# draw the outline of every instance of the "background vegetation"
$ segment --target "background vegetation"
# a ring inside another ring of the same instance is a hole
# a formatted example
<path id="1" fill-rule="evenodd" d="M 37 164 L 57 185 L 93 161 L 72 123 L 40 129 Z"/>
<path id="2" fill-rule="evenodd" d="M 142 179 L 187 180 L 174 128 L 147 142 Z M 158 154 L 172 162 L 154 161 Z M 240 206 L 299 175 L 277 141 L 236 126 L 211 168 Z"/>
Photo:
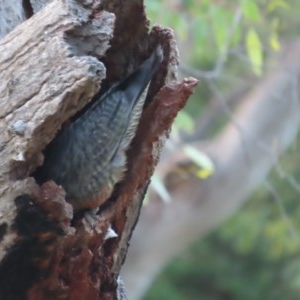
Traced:
<path id="1" fill-rule="evenodd" d="M 198 242 L 190 249 L 174 260 L 157 279 L 143 300 L 171 299 L 175 300 L 188 299 L 299 299 L 300 291 L 300 240 L 299 236 L 300 222 L 300 208 L 299 204 L 300 186 L 300 162 L 299 151 L 300 136 L 291 148 L 279 161 L 275 162 L 272 172 L 243 208 L 220 228 Z M 196 0 L 173 1 L 159 0 L 147 0 L 146 5 L 152 21 L 173 28 L 178 39 L 182 60 L 181 71 L 183 75 L 193 75 L 201 80 L 196 93 L 189 102 L 185 110 L 177 121 L 176 129 L 200 132 L 199 136 L 204 139 L 212 137 L 228 122 L 232 122 L 234 109 L 239 100 L 239 93 L 250 88 L 264 76 L 270 64 L 276 63 L 280 50 L 297 38 L 300 22 L 299 15 L 300 3 L 296 1 L 270 0 L 241 0 L 237 1 L 227 0 L 220 1 Z M 214 120 L 209 114 L 212 107 L 220 107 L 220 111 Z M 208 126 L 204 126 L 202 120 L 209 119 Z"/>

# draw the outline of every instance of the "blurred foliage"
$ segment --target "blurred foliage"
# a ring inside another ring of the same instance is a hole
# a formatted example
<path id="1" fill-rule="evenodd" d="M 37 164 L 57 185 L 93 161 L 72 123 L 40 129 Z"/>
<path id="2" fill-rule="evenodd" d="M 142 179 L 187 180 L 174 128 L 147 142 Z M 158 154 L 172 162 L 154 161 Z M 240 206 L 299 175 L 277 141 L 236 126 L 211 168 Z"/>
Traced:
<path id="1" fill-rule="evenodd" d="M 188 55 L 182 55 L 193 63 L 205 64 L 208 66 L 218 60 L 219 56 L 229 49 L 238 46 L 244 46 L 250 53 L 254 50 L 262 56 L 262 52 L 272 49 L 277 51 L 279 48 L 278 33 L 280 29 L 280 14 L 282 10 L 290 8 L 290 1 L 286 0 L 243 0 L 233 1 L 229 0 L 225 1 L 197 0 L 182 1 L 178 0 L 167 1 L 161 0 L 145 0 L 148 15 L 150 19 L 164 26 L 168 26 L 174 29 L 179 44 L 188 44 Z M 248 36 L 249 32 L 255 35 L 259 42 L 249 45 Z M 252 64 L 256 65 L 254 54 L 254 58 L 249 57 Z"/>
<path id="2" fill-rule="evenodd" d="M 197 299 L 214 300 L 267 300 L 298 300 L 300 293 L 300 233 L 300 208 L 299 203 L 300 193 L 291 183 L 289 179 L 293 178 L 296 182 L 300 182 L 300 158 L 299 154 L 300 140 L 300 134 L 296 143 L 278 163 L 284 172 L 272 171 L 267 180 L 272 186 L 276 193 L 276 197 L 272 196 L 264 186 L 257 191 L 240 211 L 217 230 L 204 239 L 198 242 L 190 249 L 172 262 L 156 280 L 144 300 L 158 300 L 162 299 L 191 300 Z"/>
<path id="3" fill-rule="evenodd" d="M 205 179 L 212 175 L 214 172 L 215 167 L 212 161 L 205 153 L 201 152 L 197 149 L 187 144 L 182 148 L 184 152 L 191 161 L 192 163 L 192 170 L 191 170 L 194 175 L 200 179 Z"/>
<path id="4" fill-rule="evenodd" d="M 148 15 L 153 24 L 157 23 L 161 25 L 173 28 L 179 45 L 181 60 L 184 66 L 192 66 L 193 70 L 204 72 L 216 72 L 212 79 L 209 74 L 198 74 L 202 76 L 187 72 L 184 73 L 199 78 L 200 82 L 195 95 L 191 97 L 185 109 L 193 118 L 203 116 L 209 107 L 209 98 L 217 96 L 206 81 L 212 82 L 222 90 L 222 94 L 225 95 L 241 84 L 239 81 L 264 74 L 266 57 L 280 49 L 279 37 L 289 29 L 282 20 L 287 17 L 286 13 L 291 11 L 292 1 L 288 0 L 240 0 L 236 1 L 228 0 L 219 1 L 203 0 L 145 0 Z"/>
<path id="5" fill-rule="evenodd" d="M 236 300 L 285 299 L 289 300 L 300 299 L 300 236 L 298 232 L 300 228 L 300 208 L 299 204 L 300 192 L 300 175 L 299 136 L 295 144 L 280 160 L 262 187 L 258 190 L 238 213 L 206 238 L 198 242 L 188 251 L 172 262 L 158 278 L 144 300 L 172 299 L 176 300 L 191 299 Z M 226 95 L 241 86 L 243 82 L 253 82 L 265 73 L 265 64 L 271 56 L 282 48 L 283 44 L 298 35 L 300 1 L 292 0 L 209 0 L 146 0 L 148 15 L 156 23 L 173 28 L 178 41 L 183 63 L 189 65 L 196 74 L 199 70 L 200 84 L 196 93 L 189 102 L 185 111 L 177 120 L 177 128 L 189 132 L 195 128 L 194 119 L 204 116 L 214 98 L 218 98 L 226 109 Z M 218 118 L 212 129 L 214 133 L 233 117 L 228 112 Z M 211 77 L 213 71 L 219 71 Z"/>

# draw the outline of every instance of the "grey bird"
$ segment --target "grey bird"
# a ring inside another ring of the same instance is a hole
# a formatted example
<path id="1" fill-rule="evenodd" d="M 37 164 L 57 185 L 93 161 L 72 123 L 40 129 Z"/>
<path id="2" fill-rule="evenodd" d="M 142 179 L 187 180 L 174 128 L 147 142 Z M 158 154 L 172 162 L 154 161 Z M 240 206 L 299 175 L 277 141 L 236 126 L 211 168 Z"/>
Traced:
<path id="1" fill-rule="evenodd" d="M 142 63 L 138 69 L 121 81 L 113 86 L 98 99 L 80 116 L 72 123 L 63 128 L 54 140 L 49 144 L 44 153 L 45 157 L 43 165 L 39 168 L 34 176 L 40 184 L 51 179 L 63 187 L 66 193 L 66 199 L 73 207 L 74 211 L 97 208 L 111 196 L 115 184 L 121 180 L 126 170 L 126 152 L 135 134 L 147 93 L 149 84 L 163 59 L 163 52 L 161 46 L 158 46 L 147 60 Z"/>

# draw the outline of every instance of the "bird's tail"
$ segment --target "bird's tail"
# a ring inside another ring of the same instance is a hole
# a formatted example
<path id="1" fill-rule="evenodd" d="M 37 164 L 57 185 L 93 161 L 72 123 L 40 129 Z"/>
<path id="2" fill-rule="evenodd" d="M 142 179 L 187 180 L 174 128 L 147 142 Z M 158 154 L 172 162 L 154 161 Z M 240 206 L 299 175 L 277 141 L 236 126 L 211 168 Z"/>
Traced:
<path id="1" fill-rule="evenodd" d="M 163 59 L 163 51 L 161 46 L 159 45 L 154 51 L 149 58 L 144 61 L 139 67 L 138 69 L 128 76 L 122 81 L 119 84 L 118 89 L 123 90 L 126 95 L 126 99 L 128 99 L 130 105 L 135 106 L 141 95 L 144 91 L 150 82 L 154 74 L 157 70 L 159 66 Z"/>

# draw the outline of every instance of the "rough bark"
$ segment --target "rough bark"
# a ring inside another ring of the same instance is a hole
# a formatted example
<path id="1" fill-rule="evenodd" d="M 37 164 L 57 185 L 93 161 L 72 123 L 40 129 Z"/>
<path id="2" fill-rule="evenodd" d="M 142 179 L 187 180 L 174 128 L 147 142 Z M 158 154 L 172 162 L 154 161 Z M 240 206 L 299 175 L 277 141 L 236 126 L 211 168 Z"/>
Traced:
<path id="1" fill-rule="evenodd" d="M 116 290 L 116 281 L 126 254 L 129 241 L 138 217 L 143 197 L 163 143 L 178 110 L 182 108 L 197 82 L 193 79 L 177 80 L 178 53 L 171 30 L 155 27 L 149 33 L 149 25 L 145 15 L 142 1 L 134 0 L 124 2 L 116 1 L 69 1 L 55 0 L 43 7 L 48 1 L 27 1 L 23 11 L 12 9 L 12 13 L 21 17 L 1 31 L 2 36 L 10 31 L 0 42 L 0 72 L 2 76 L 0 86 L 1 119 L 0 158 L 2 163 L 0 173 L 0 299 L 114 299 Z M 164 50 L 165 60 L 151 84 L 146 105 L 139 126 L 138 131 L 128 154 L 128 170 L 124 179 L 116 188 L 112 197 L 101 210 L 101 216 L 93 230 L 85 226 L 80 215 L 74 218 L 72 208 L 64 199 L 64 191 L 53 182 L 46 182 L 40 189 L 29 175 L 43 160 L 42 151 L 53 138 L 62 125 L 83 107 L 99 90 L 122 78 L 133 70 L 148 56 L 157 44 L 161 44 Z M 110 227 L 118 234 L 117 238 L 107 240 L 105 236 Z M 19 22 L 25 16 L 30 16 L 30 11 L 35 14 L 23 23 Z M 2 1 L 9 7 L 15 4 Z M 12 30 L 17 23 L 22 23 Z"/>
<path id="2" fill-rule="evenodd" d="M 269 73 L 264 80 L 249 93 L 245 95 L 234 115 L 233 120 L 214 140 L 204 141 L 195 141 L 192 145 L 210 156 L 216 167 L 215 173 L 207 180 L 201 181 L 191 174 L 186 173 L 182 177 L 176 170 L 181 167 L 192 163 L 181 148 L 164 156 L 162 162 L 158 165 L 157 172 L 164 178 L 172 199 L 171 203 L 165 204 L 154 195 L 150 196 L 149 204 L 142 209 L 139 223 L 133 235 L 131 244 L 123 271 L 125 284 L 128 289 L 129 299 L 140 299 L 155 277 L 169 260 L 186 248 L 192 243 L 215 228 L 239 209 L 253 190 L 261 184 L 271 168 L 277 161 L 278 157 L 294 140 L 299 129 L 300 121 L 300 103 L 299 99 L 300 69 L 299 53 L 300 49 L 300 40 L 291 45 L 280 59 L 280 64 Z"/>
<path id="3" fill-rule="evenodd" d="M 0 191 L 1 199 L 0 208 L 2 212 L 6 210 L 10 213 L 0 215 L 0 223 L 8 223 L 15 211 L 12 199 L 21 193 L 20 189 L 26 193 L 25 185 L 30 185 L 31 190 L 33 182 L 27 177 L 33 169 L 41 160 L 40 152 L 53 137 L 61 125 L 65 121 L 79 109 L 83 107 L 99 89 L 101 80 L 105 77 L 105 66 L 93 56 L 75 56 L 74 51 L 66 41 L 73 38 L 80 23 L 79 18 L 66 8 L 61 1 L 53 1 L 48 8 L 19 26 L 10 34 L 1 40 L 0 49 L 0 71 L 2 78 L 0 85 L 1 105 L 1 137 L 0 137 L 2 164 L 0 180 Z M 102 47 L 103 55 L 108 47 L 108 42 L 112 37 L 114 18 L 112 14 L 104 12 L 98 21 L 102 22 L 102 26 L 106 25 L 103 36 L 106 41 Z M 79 6 L 74 4 L 79 10 L 79 14 L 83 19 L 88 20 L 88 11 Z M 2 257 L 4 252 L 0 252 Z M 100 43 L 97 41 L 95 46 Z"/>

